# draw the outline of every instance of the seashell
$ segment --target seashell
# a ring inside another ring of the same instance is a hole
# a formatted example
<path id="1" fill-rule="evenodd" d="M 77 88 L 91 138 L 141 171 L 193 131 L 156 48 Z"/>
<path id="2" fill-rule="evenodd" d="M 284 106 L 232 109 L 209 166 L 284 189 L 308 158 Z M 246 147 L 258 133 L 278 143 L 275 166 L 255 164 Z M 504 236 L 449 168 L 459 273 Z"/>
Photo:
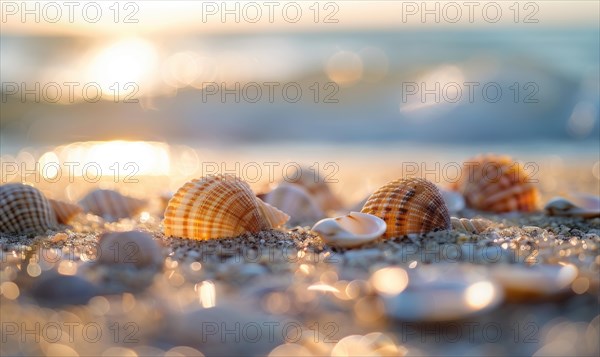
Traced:
<path id="1" fill-rule="evenodd" d="M 452 228 L 448 210 L 438 189 L 434 184 L 424 179 L 416 178 L 394 180 L 380 188 L 368 199 L 361 212 L 371 214 L 383 219 L 387 225 L 387 229 L 384 235 L 385 238 L 404 236 L 410 234 L 422 234 L 437 230 L 446 230 Z"/>
<path id="2" fill-rule="evenodd" d="M 440 188 L 440 192 L 445 203 L 450 213 L 457 213 L 465 208 L 466 204 L 464 197 L 459 193 L 455 191 L 448 190 Z"/>
<path id="3" fill-rule="evenodd" d="M 128 218 L 133 216 L 144 208 L 147 202 L 136 198 L 125 196 L 116 191 L 103 189 L 98 189 L 87 194 L 79 203 L 85 211 L 101 217 L 108 221 L 117 221 L 123 218 Z"/>
<path id="4" fill-rule="evenodd" d="M 506 156 L 489 154 L 478 156 L 468 160 L 463 165 L 463 171 L 460 179 L 454 187 L 464 195 L 467 205 L 473 208 L 497 213 L 515 211 L 531 212 L 537 209 L 539 193 L 536 187 L 532 185 L 531 180 L 523 165 Z"/>
<path id="5" fill-rule="evenodd" d="M 568 264 L 564 265 L 542 264 L 529 267 L 521 265 L 510 265 L 503 264 L 493 266 L 490 274 L 505 290 L 507 297 L 514 301 L 520 301 L 530 299 L 537 299 L 556 295 L 570 291 L 570 284 L 577 278 L 578 270 L 574 265 Z"/>
<path id="6" fill-rule="evenodd" d="M 58 223 L 63 224 L 67 224 L 75 216 L 83 211 L 82 207 L 78 205 L 52 199 L 48 199 L 49 202 L 56 216 Z"/>
<path id="7" fill-rule="evenodd" d="M 491 226 L 493 222 L 486 219 L 480 218 L 475 218 L 471 219 L 451 217 L 452 229 L 458 231 L 467 233 L 478 234 L 483 232 Z"/>
<path id="8" fill-rule="evenodd" d="M 152 267 L 161 267 L 163 259 L 158 243 L 147 233 L 139 231 L 128 231 L 126 232 L 112 232 L 104 233 L 99 240 L 99 246 L 100 254 L 97 261 L 99 264 L 112 265 L 124 265 L 139 268 Z"/>
<path id="9" fill-rule="evenodd" d="M 571 200 L 561 197 L 555 197 L 552 199 L 545 205 L 544 210 L 548 216 L 568 216 L 588 218 L 600 217 L 600 198 L 595 196 L 581 195 L 575 195 Z"/>
<path id="10" fill-rule="evenodd" d="M 338 210 L 343 208 L 343 204 L 331 190 L 327 179 L 321 176 L 314 170 L 308 167 L 298 167 L 300 166 L 294 168 L 294 173 L 285 176 L 285 182 L 303 186 L 314 198 L 323 211 Z"/>
<path id="11" fill-rule="evenodd" d="M 371 276 L 370 280 L 383 301 L 387 315 L 403 321 L 415 321 L 426 322 L 459 320 L 491 310 L 500 305 L 504 297 L 502 287 L 492 281 L 476 277 L 472 277 L 465 273 L 452 271 L 452 274 L 443 274 L 442 269 L 422 267 L 419 271 L 407 272 L 398 267 L 387 267 L 377 271 Z M 394 284 L 389 283 L 394 280 Z"/>
<path id="12" fill-rule="evenodd" d="M 248 184 L 233 176 L 227 175 L 216 175 L 194 180 L 187 183 L 178 190 L 170 201 L 165 212 L 164 227 L 164 235 L 195 239 L 204 239 L 234 237 L 246 232 L 256 233 L 260 231 L 281 226 L 290 219 L 288 215 L 264 202 L 255 196 Z"/>
<path id="13" fill-rule="evenodd" d="M 356 212 L 352 212 L 344 216 L 333 218 L 327 218 L 318 222 L 312 227 L 312 231 L 316 233 L 328 244 L 336 245 L 342 247 L 355 247 L 372 241 L 383 235 L 386 231 L 386 222 L 380 218 L 370 214 Z"/>
<path id="14" fill-rule="evenodd" d="M 0 185 L 0 233 L 13 234 L 26 234 L 35 233 L 40 234 L 44 233 L 49 229 L 53 229 L 57 228 L 57 223 L 56 218 L 49 201 L 46 198 L 39 190 L 31 186 L 18 183 Z"/>
<path id="15" fill-rule="evenodd" d="M 278 208 L 290 216 L 290 225 L 296 225 L 308 223 L 312 224 L 326 216 L 313 198 L 301 185 L 282 183 L 273 190 L 265 194 L 261 198 L 264 202 Z"/>

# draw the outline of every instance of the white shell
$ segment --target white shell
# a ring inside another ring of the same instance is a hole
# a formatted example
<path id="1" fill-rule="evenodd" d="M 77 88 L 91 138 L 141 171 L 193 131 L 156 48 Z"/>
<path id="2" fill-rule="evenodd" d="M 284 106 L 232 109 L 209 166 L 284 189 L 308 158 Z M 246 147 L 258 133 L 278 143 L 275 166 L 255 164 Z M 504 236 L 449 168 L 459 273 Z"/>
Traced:
<path id="1" fill-rule="evenodd" d="M 294 184 L 282 183 L 273 190 L 263 196 L 262 200 L 266 203 L 271 205 L 286 213 L 290 216 L 290 220 L 289 224 L 293 225 L 304 224 L 312 224 L 325 217 L 324 213 L 316 202 L 306 189 L 299 185 Z"/>
<path id="2" fill-rule="evenodd" d="M 546 297 L 555 295 L 569 291 L 570 285 L 578 276 L 578 270 L 574 265 L 542 264 L 529 267 L 521 265 L 513 265 L 499 264 L 494 266 L 491 272 L 491 276 L 504 287 L 507 295 L 512 300 L 522 300 L 530 298 Z"/>
<path id="3" fill-rule="evenodd" d="M 352 212 L 345 216 L 324 219 L 318 222 L 313 226 L 312 231 L 318 234 L 326 243 L 342 247 L 352 247 L 361 245 L 367 243 L 376 239 L 384 234 L 387 228 L 385 221 L 380 218 L 370 214 L 356 212 Z"/>
<path id="4" fill-rule="evenodd" d="M 444 189 L 440 187 L 440 192 L 445 203 L 450 213 L 456 213 L 464 209 L 466 205 L 463 195 L 458 192 Z"/>
<path id="5" fill-rule="evenodd" d="M 586 218 L 600 217 L 600 198 L 596 196 L 586 195 L 574 195 L 570 200 L 562 197 L 555 197 L 548 202 L 544 208 L 545 212 L 549 215 L 554 216 L 576 216 Z"/>

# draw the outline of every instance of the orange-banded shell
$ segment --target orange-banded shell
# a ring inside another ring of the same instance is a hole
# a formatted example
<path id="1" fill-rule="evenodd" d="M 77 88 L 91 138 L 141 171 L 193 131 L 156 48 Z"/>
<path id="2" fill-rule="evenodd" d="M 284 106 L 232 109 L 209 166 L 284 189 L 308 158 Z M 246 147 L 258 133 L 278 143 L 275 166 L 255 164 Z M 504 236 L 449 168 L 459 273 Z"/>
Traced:
<path id="1" fill-rule="evenodd" d="M 23 234 L 36 233 L 40 234 L 44 233 L 49 229 L 53 229 L 57 228 L 57 223 L 55 215 L 49 202 L 42 192 L 31 186 L 18 183 L 13 183 L 0 186 L 0 232 L 8 234 Z"/>
<path id="2" fill-rule="evenodd" d="M 254 233 L 283 225 L 289 219 L 288 215 L 269 205 L 257 198 L 247 183 L 238 178 L 228 175 L 215 175 L 193 180 L 180 188 L 171 199 L 164 214 L 165 218 L 163 222 L 165 235 L 203 240 L 204 239 L 234 237 L 246 232 Z"/>
<path id="3" fill-rule="evenodd" d="M 343 204 L 332 191 L 328 183 L 328 179 L 321 176 L 314 169 L 307 167 L 299 167 L 295 167 L 294 172 L 286 175 L 285 182 L 296 184 L 302 186 L 311 194 L 323 211 L 338 210 L 343 208 Z"/>
<path id="4" fill-rule="evenodd" d="M 383 237 L 387 238 L 403 236 L 410 234 L 422 234 L 438 230 L 448 230 L 451 226 L 449 213 L 439 190 L 433 183 L 421 178 L 409 178 L 392 181 L 375 191 L 367 201 L 361 212 L 371 214 L 383 219 L 387 225 L 387 229 Z"/>
<path id="5" fill-rule="evenodd" d="M 48 199 L 49 202 L 56 216 L 58 223 L 62 224 L 66 224 L 75 216 L 83 211 L 82 207 L 76 204 L 73 204 L 62 201 L 52 199 Z"/>
<path id="6" fill-rule="evenodd" d="M 464 195 L 467 203 L 470 207 L 481 210 L 500 213 L 514 211 L 532 212 L 538 208 L 539 194 L 537 188 L 531 183 L 531 179 L 522 164 L 513 160 L 508 156 L 487 154 L 475 157 L 464 162 L 460 180 L 454 187 Z"/>
<path id="7" fill-rule="evenodd" d="M 116 221 L 123 218 L 128 218 L 132 217 L 143 209 L 147 203 L 146 201 L 123 195 L 116 191 L 104 189 L 97 189 L 99 190 L 94 190 L 87 194 L 79 203 L 85 211 L 101 217 L 108 221 Z"/>

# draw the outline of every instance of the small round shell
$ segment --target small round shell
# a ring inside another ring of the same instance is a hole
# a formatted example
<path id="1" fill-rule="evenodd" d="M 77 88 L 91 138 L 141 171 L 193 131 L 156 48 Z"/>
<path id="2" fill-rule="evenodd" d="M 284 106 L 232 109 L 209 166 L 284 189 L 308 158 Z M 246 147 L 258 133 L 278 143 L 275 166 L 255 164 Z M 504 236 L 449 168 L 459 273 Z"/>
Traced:
<path id="1" fill-rule="evenodd" d="M 290 215 L 290 224 L 294 225 L 305 224 L 312 224 L 325 217 L 324 213 L 310 194 L 300 185 L 282 183 L 273 190 L 263 196 L 261 200 L 277 208 Z"/>
<path id="2" fill-rule="evenodd" d="M 385 220 L 387 227 L 384 237 L 389 238 L 414 234 L 423 234 L 433 231 L 450 229 L 451 223 L 448 210 L 438 189 L 434 184 L 424 179 L 416 178 L 394 180 L 380 188 L 368 199 L 361 212 L 374 215 Z"/>
<path id="3" fill-rule="evenodd" d="M 169 202 L 164 217 L 164 232 L 166 236 L 172 236 L 196 239 L 205 239 L 234 237 L 246 232 L 254 233 L 283 225 L 289 219 L 288 215 L 269 205 L 256 197 L 247 183 L 235 177 L 227 175 L 217 175 L 194 180 L 187 183 L 178 190 Z"/>
<path id="4" fill-rule="evenodd" d="M 313 197 L 324 212 L 335 210 L 343 209 L 343 205 L 336 195 L 332 192 L 327 179 L 319 175 L 314 169 L 307 167 L 296 167 L 293 173 L 286 175 L 285 182 L 303 186 Z"/>
<path id="5" fill-rule="evenodd" d="M 37 189 L 31 186 L 15 183 L 0 185 L 0 232 L 8 234 L 28 234 L 32 233 L 43 234 L 46 230 L 57 228 L 57 223 L 55 215 L 50 204 L 44 195 Z"/>
<path id="6" fill-rule="evenodd" d="M 460 180 L 456 183 L 456 187 L 465 197 L 467 203 L 470 207 L 480 210 L 500 213 L 514 211 L 530 212 L 537 210 L 539 195 L 537 188 L 532 184 L 530 178 L 523 165 L 507 156 L 488 154 L 477 156 L 464 162 Z"/>
<path id="7" fill-rule="evenodd" d="M 461 218 L 451 217 L 452 228 L 455 230 L 460 232 L 476 234 L 484 232 L 487 229 L 492 225 L 492 222 L 486 219 L 478 218 L 469 219 L 465 218 Z"/>
<path id="8" fill-rule="evenodd" d="M 146 201 L 122 195 L 122 194 L 116 191 L 103 189 L 98 189 L 87 194 L 79 203 L 84 210 L 101 217 L 108 221 L 116 221 L 123 218 L 128 218 L 132 217 L 146 206 Z"/>
<path id="9" fill-rule="evenodd" d="M 368 214 L 356 212 L 352 212 L 344 216 L 333 218 L 327 218 L 318 222 L 312 227 L 312 231 L 318 234 L 326 243 L 343 247 L 352 247 L 361 245 L 367 243 L 376 239 L 384 234 L 386 230 L 386 223 L 381 218 Z"/>
<path id="10" fill-rule="evenodd" d="M 100 254 L 98 258 L 98 263 L 108 265 L 124 265 L 138 268 L 151 267 L 160 267 L 163 259 L 158 243 L 149 234 L 139 231 L 129 231 L 125 232 L 107 232 L 100 237 L 99 242 Z"/>
<path id="11" fill-rule="evenodd" d="M 597 196 L 585 195 L 579 195 L 571 197 L 571 200 L 561 197 L 555 197 L 552 199 L 545 205 L 544 210 L 547 215 L 556 216 L 567 216 L 589 218 L 600 217 L 600 200 Z"/>
<path id="12" fill-rule="evenodd" d="M 48 199 L 49 202 L 56 216 L 58 223 L 63 224 L 67 224 L 75 216 L 83 211 L 82 207 L 78 205 L 52 199 Z"/>

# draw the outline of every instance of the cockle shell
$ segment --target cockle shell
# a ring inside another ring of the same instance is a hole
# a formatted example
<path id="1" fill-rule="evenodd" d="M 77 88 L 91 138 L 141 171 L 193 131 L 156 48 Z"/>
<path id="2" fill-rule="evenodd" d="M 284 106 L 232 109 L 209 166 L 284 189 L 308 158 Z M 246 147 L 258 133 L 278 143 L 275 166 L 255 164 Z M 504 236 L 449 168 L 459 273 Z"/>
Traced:
<path id="1" fill-rule="evenodd" d="M 467 203 L 470 207 L 481 210 L 500 213 L 514 211 L 530 212 L 537 209 L 539 194 L 523 165 L 507 156 L 503 156 L 491 154 L 486 154 L 475 157 L 464 162 L 460 180 L 456 183 L 455 188 L 464 195 Z"/>
<path id="2" fill-rule="evenodd" d="M 57 228 L 57 223 L 55 215 L 49 202 L 43 194 L 37 189 L 31 186 L 18 183 L 11 183 L 0 186 L 0 233 L 13 234 L 45 233 L 46 230 Z"/>
<path id="3" fill-rule="evenodd" d="M 343 247 L 352 247 L 361 245 L 374 240 L 381 236 L 385 233 L 387 227 L 385 221 L 380 218 L 370 214 L 356 212 L 352 212 L 347 215 L 334 218 L 327 218 L 318 222 L 312 227 L 312 231 L 318 234 L 326 243 Z"/>
<path id="4" fill-rule="evenodd" d="M 313 197 L 319 205 L 323 211 L 338 210 L 344 207 L 341 202 L 331 190 L 328 181 L 334 181 L 321 176 L 314 169 L 307 167 L 295 167 L 294 172 L 285 176 L 285 182 L 303 186 Z"/>
<path id="5" fill-rule="evenodd" d="M 307 224 L 312 224 L 326 216 L 310 194 L 300 185 L 283 183 L 274 189 L 261 197 L 264 202 L 276 207 L 289 215 L 290 215 L 290 225 Z"/>
<path id="6" fill-rule="evenodd" d="M 87 194 L 79 203 L 84 210 L 101 217 L 108 221 L 116 221 L 123 218 L 128 218 L 133 216 L 140 211 L 146 206 L 146 201 L 123 195 L 117 191 L 102 189 L 98 189 Z"/>
<path id="7" fill-rule="evenodd" d="M 476 234 L 484 232 L 487 229 L 494 223 L 486 219 L 478 218 L 469 219 L 465 218 L 461 218 L 451 217 L 452 229 L 461 232 Z"/>
<path id="8" fill-rule="evenodd" d="M 561 197 L 556 197 L 552 199 L 545 205 L 544 209 L 547 214 L 553 216 L 570 216 L 588 218 L 600 217 L 600 198 L 594 196 L 580 195 L 578 196 L 574 196 L 571 200 Z"/>
<path id="9" fill-rule="evenodd" d="M 166 236 L 171 236 L 196 239 L 204 239 L 234 237 L 246 232 L 256 233 L 260 231 L 278 227 L 288 222 L 289 216 L 256 197 L 248 184 L 236 177 L 227 175 L 215 175 L 193 180 L 187 183 L 178 190 L 169 202 L 164 217 L 164 232 Z"/>
<path id="10" fill-rule="evenodd" d="M 383 219 L 387 225 L 387 229 L 383 237 L 389 238 L 414 234 L 422 234 L 437 230 L 446 230 L 452 228 L 448 210 L 438 189 L 433 183 L 421 178 L 410 178 L 392 181 L 377 190 L 366 202 L 361 212 L 371 214 Z"/>
<path id="11" fill-rule="evenodd" d="M 76 204 L 73 204 L 62 201 L 52 199 L 48 199 L 49 202 L 56 216 L 58 223 L 62 224 L 66 224 L 75 216 L 83 211 L 82 207 Z"/>

